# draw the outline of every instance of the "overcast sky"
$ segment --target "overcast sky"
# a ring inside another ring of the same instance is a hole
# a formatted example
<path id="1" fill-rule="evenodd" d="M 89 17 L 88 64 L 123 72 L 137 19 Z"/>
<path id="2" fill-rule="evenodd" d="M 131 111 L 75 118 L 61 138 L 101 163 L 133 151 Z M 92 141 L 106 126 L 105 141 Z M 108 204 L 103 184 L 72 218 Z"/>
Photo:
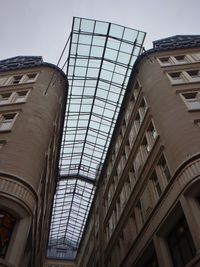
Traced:
<path id="1" fill-rule="evenodd" d="M 200 34 L 200 17 L 199 13 L 200 7 L 200 0 L 137 0 L 44 0 L 0 0 L 0 59 L 3 59 L 19 55 L 37 55 L 42 56 L 45 61 L 56 64 L 70 32 L 73 16 L 102 20 L 141 30 L 147 32 L 145 44 L 145 48 L 148 49 L 152 47 L 152 41 L 179 34 Z"/>

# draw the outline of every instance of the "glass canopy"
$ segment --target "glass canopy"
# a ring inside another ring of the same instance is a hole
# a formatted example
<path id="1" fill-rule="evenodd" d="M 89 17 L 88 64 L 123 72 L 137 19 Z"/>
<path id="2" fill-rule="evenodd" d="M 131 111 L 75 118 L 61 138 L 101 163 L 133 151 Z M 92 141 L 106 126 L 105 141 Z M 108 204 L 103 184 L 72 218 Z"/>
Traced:
<path id="1" fill-rule="evenodd" d="M 59 166 L 60 168 L 60 175 L 58 180 L 56 193 L 54 199 L 48 247 L 48 257 L 68 259 L 74 259 L 82 236 L 95 191 L 96 184 L 101 171 L 111 139 L 122 101 L 129 79 L 133 65 L 138 56 L 141 52 L 145 36 L 144 32 L 139 31 L 110 23 L 74 17 L 70 39 L 67 73 L 69 88 L 66 111 Z"/>

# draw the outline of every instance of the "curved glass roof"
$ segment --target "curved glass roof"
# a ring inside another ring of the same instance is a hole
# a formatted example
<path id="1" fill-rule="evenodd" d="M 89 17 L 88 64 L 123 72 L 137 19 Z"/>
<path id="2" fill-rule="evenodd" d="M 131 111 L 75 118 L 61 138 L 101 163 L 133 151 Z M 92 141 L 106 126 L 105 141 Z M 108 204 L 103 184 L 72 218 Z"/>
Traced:
<path id="1" fill-rule="evenodd" d="M 76 254 L 83 232 L 94 195 L 96 183 L 100 174 L 102 165 L 105 159 L 122 101 L 134 63 L 141 51 L 146 33 L 111 23 L 74 17 L 70 39 L 67 73 L 69 84 L 69 89 L 60 158 L 60 175 L 54 200 L 48 247 L 48 257 L 72 259 L 75 258 Z"/>

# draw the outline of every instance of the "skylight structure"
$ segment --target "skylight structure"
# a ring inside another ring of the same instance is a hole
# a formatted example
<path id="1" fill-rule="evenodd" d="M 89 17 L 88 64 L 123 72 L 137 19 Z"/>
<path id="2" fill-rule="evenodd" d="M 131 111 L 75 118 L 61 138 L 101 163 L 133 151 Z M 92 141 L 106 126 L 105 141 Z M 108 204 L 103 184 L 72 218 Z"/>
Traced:
<path id="1" fill-rule="evenodd" d="M 111 23 L 74 17 L 73 22 L 70 40 L 67 73 L 69 88 L 60 158 L 60 175 L 58 179 L 57 189 L 55 194 L 49 238 L 48 253 L 48 257 L 67 259 L 74 259 L 82 236 L 95 191 L 95 189 L 106 155 L 111 139 L 122 101 L 134 63 L 141 51 L 146 33 Z"/>

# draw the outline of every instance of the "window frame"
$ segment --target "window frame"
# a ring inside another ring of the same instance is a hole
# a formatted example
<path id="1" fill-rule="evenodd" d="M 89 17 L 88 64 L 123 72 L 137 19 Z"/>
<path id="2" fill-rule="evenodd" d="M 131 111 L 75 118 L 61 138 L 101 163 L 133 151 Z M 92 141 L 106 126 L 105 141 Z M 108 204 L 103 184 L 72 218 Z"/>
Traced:
<path id="1" fill-rule="evenodd" d="M 13 74 L 6 76 L 0 76 L 0 87 L 9 86 L 14 86 L 22 84 L 28 84 L 36 82 L 37 78 L 38 80 L 39 72 L 37 71 L 34 71 L 26 73 L 21 73 Z M 17 81 L 19 82 L 15 83 L 15 78 L 18 78 L 16 77 L 22 77 Z M 33 78 L 29 78 L 29 75 L 34 75 L 35 73 L 35 77 Z M 1 79 L 3 80 L 1 83 Z"/>
<path id="2" fill-rule="evenodd" d="M 13 104 L 19 104 L 26 103 L 26 102 L 31 90 L 30 88 L 26 88 L 22 89 L 9 91 L 4 91 L 0 92 L 0 102 L 0 106 L 3 106 Z M 23 100 L 19 101 L 16 101 L 16 99 L 18 99 L 17 95 L 21 92 L 26 92 L 25 96 L 24 96 Z M 1 96 L 4 94 L 10 94 L 10 95 L 7 100 L 6 102 L 2 103 L 1 102 L 2 101 Z"/>
<path id="3" fill-rule="evenodd" d="M 12 128 L 14 124 L 19 113 L 18 111 L 10 111 L 8 112 L 0 113 L 0 133 L 3 132 L 7 132 L 11 131 Z M 5 119 L 7 115 L 12 115 L 13 113 L 14 115 L 13 119 L 9 119 L 11 120 L 11 122 L 8 129 L 1 129 L 1 128 L 4 123 L 5 120 L 6 122 L 6 119 Z"/>
<path id="4" fill-rule="evenodd" d="M 191 111 L 200 110 L 200 91 L 184 91 L 186 92 L 181 92 L 180 95 L 181 98 L 189 111 Z M 192 98 L 186 98 L 185 95 L 189 94 L 193 95 L 191 94 L 195 94 L 196 92 L 196 97 Z M 197 107 L 192 107 L 192 103 L 193 105 L 195 102 L 197 106 L 198 105 Z"/>

